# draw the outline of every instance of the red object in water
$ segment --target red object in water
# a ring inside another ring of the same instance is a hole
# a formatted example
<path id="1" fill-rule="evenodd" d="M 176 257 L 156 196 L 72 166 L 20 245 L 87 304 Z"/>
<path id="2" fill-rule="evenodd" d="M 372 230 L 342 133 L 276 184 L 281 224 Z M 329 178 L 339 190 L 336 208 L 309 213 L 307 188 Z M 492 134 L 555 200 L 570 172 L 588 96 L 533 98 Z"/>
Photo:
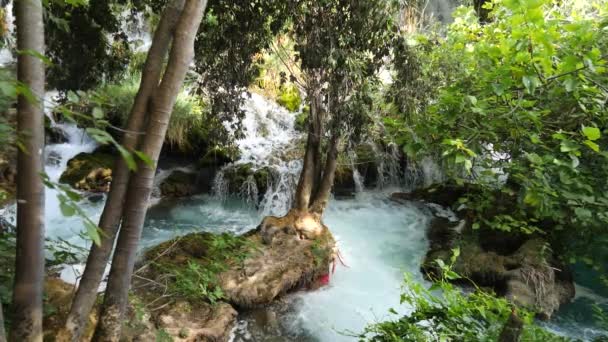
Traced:
<path id="1" fill-rule="evenodd" d="M 323 285 L 328 285 L 330 280 L 330 277 L 329 272 L 328 274 L 322 275 L 319 279 L 319 281 L 320 285 L 325 286 Z"/>

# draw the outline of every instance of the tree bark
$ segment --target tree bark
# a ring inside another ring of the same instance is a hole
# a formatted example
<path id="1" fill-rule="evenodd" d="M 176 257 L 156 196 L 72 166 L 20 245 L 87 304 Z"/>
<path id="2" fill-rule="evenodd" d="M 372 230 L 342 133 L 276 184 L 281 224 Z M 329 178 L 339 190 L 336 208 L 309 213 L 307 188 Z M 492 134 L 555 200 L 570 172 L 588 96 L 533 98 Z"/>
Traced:
<path id="1" fill-rule="evenodd" d="M 103 232 L 100 246 L 93 244 L 87 260 L 87 264 L 74 299 L 64 328 L 60 333 L 57 339 L 61 341 L 79 341 L 83 329 L 86 325 L 90 312 L 97 298 L 98 289 L 110 257 L 122 215 L 123 203 L 127 189 L 130 175 L 130 171 L 122 157 L 117 157 L 113 169 L 113 177 L 110 191 L 103 211 L 100 220 L 99 226 Z M 122 143 L 124 147 L 131 151 L 137 149 L 140 133 L 144 129 L 150 99 L 158 87 L 163 65 L 168 52 L 174 30 L 184 5 L 184 0 L 175 0 L 168 4 L 162 15 L 153 39 L 142 74 L 140 86 L 131 111 Z"/>
<path id="2" fill-rule="evenodd" d="M 103 304 L 102 313 L 94 337 L 94 341 L 119 341 L 122 323 L 128 299 L 128 294 L 138 245 L 144 222 L 149 199 L 152 189 L 156 166 L 176 99 L 194 55 L 194 41 L 203 16 L 207 0 L 188 0 L 185 5 L 176 28 L 168 65 L 160 85 L 152 100 L 151 114 L 146 133 L 143 139 L 141 151 L 152 159 L 155 165 L 151 166 L 139 161 L 138 170 L 130 180 L 123 216 L 123 223 L 118 239 Z"/>
<path id="3" fill-rule="evenodd" d="M 41 176 L 44 171 L 43 164 L 44 132 L 44 116 L 42 99 L 44 98 L 45 72 L 43 61 L 32 53 L 44 55 L 45 51 L 44 44 L 43 10 L 41 0 L 19 0 L 15 2 L 16 9 L 17 37 L 18 49 L 28 53 L 21 53 L 18 58 L 18 81 L 27 86 L 36 99 L 29 99 L 21 94 L 18 99 L 18 108 L 17 131 L 24 148 L 18 152 L 17 168 L 18 172 L 17 187 L 17 235 L 15 279 L 13 293 L 13 325 L 11 332 L 11 341 L 42 341 L 42 313 L 44 266 L 44 187 Z"/>
<path id="4" fill-rule="evenodd" d="M 295 204 L 295 208 L 301 211 L 307 210 L 316 185 L 317 173 L 320 169 L 317 165 L 320 161 L 320 142 L 321 138 L 320 125 L 320 101 L 318 91 L 314 90 L 310 92 L 311 102 L 306 149 L 304 159 L 303 168 L 301 172 L 296 192 Z"/>
<path id="5" fill-rule="evenodd" d="M 339 133 L 337 129 L 334 129 L 327 154 L 326 159 L 325 168 L 323 172 L 323 177 L 316 194 L 310 207 L 310 211 L 317 214 L 322 215 L 326 207 L 330 197 L 334 181 L 337 164 L 339 137 Z"/>
<path id="6" fill-rule="evenodd" d="M 2 306 L 0 302 L 0 342 L 5 342 L 7 341 L 6 336 L 6 332 L 4 326 L 4 320 Z"/>

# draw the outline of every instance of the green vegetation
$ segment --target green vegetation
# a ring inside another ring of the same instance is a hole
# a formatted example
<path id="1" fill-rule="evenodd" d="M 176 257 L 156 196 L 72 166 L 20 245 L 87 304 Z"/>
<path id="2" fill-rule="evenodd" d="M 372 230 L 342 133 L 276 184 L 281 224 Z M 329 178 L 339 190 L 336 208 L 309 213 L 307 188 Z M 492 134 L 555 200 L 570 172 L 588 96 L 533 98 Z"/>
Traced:
<path id="1" fill-rule="evenodd" d="M 607 256 L 607 248 L 589 250 L 586 246 L 590 240 L 608 241 L 608 151 L 607 121 L 608 73 L 605 65 L 608 52 L 608 5 L 605 1 L 565 2 L 546 0 L 495 0 L 484 5 L 490 11 L 488 24 L 481 24 L 473 9 L 464 7 L 457 10 L 445 37 L 432 33 L 401 37 L 395 51 L 396 80 L 389 92 L 393 113 L 385 122 L 393 138 L 413 160 L 420 160 L 425 156 L 442 156 L 440 162 L 449 178 L 460 183 L 475 182 L 483 191 L 466 196 L 460 202 L 474 212 L 475 228 L 484 227 L 517 232 L 546 234 L 556 243 L 566 244 L 573 258 L 578 256 L 591 263 L 600 264 Z M 495 216 L 484 215 L 505 196 L 514 198 L 516 204 L 510 212 Z"/>
<path id="2" fill-rule="evenodd" d="M 278 97 L 277 102 L 288 110 L 292 112 L 298 111 L 301 105 L 302 101 L 300 93 L 297 87 L 293 85 L 289 86 L 283 85 L 280 89 L 280 93 Z"/>
<path id="3" fill-rule="evenodd" d="M 245 237 L 225 233 L 217 235 L 209 233 L 195 233 L 163 243 L 146 252 L 145 259 L 152 263 L 152 277 L 168 277 L 168 290 L 174 295 L 189 300 L 195 301 L 202 300 L 213 304 L 222 299 L 224 295 L 218 284 L 218 275 L 231 267 L 240 265 L 255 249 L 255 243 Z"/>
<path id="4" fill-rule="evenodd" d="M 359 337 L 361 341 L 385 342 L 410 341 L 427 341 L 431 338 L 438 341 L 461 341 L 465 342 L 482 341 L 497 341 L 510 315 L 516 309 L 505 299 L 499 298 L 474 285 L 470 293 L 465 293 L 451 283 L 456 280 L 467 280 L 462 278 L 451 269 L 459 253 L 457 249 L 451 259 L 451 264 L 446 264 L 441 260 L 437 260 L 437 264 L 442 270 L 442 277 L 433 282 L 432 286 L 428 288 L 413 279 L 412 275 L 406 273 L 400 303 L 414 311 L 395 320 L 391 320 L 370 325 L 366 329 Z M 551 334 L 534 323 L 534 314 L 522 309 L 517 309 L 517 316 L 523 326 L 521 341 L 569 341 L 567 339 Z M 400 316 L 395 309 L 390 309 L 391 314 Z"/>
<path id="5" fill-rule="evenodd" d="M 182 92 L 177 99 L 167 133 L 165 141 L 170 147 L 183 152 L 200 151 L 210 143 L 214 136 L 223 130 L 223 126 L 208 113 L 207 107 L 201 98 Z M 124 127 L 130 112 L 134 99 L 139 87 L 139 76 L 133 75 L 118 83 L 101 85 L 86 96 L 81 97 L 79 105 L 83 107 L 82 112 L 95 114 L 96 109 L 106 114 L 104 118 L 114 127 Z M 120 132 L 109 127 L 110 132 L 114 134 Z"/>

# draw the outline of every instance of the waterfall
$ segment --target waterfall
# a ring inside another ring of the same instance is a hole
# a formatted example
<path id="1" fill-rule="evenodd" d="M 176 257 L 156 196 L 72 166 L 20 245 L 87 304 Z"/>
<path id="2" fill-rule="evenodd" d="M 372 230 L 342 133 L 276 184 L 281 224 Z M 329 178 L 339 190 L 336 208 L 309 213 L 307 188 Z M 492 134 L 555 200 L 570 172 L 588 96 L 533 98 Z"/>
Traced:
<path id="1" fill-rule="evenodd" d="M 15 19 L 13 15 L 13 1 L 9 1 L 4 9 L 5 13 L 5 17 L 7 28 L 6 36 L 3 38 L 5 47 L 0 50 L 0 67 L 3 67 L 13 63 L 15 60 L 10 48 L 14 47 L 15 43 L 12 38 L 14 33 L 15 25 Z"/>
<path id="2" fill-rule="evenodd" d="M 243 198 L 248 205 L 253 205 L 257 204 L 258 200 L 258 190 L 257 186 L 256 181 L 253 175 L 249 175 L 245 182 L 241 185 L 240 192 L 240 197 Z"/>
<path id="3" fill-rule="evenodd" d="M 302 163 L 296 155 L 298 148 L 295 144 L 302 135 L 295 130 L 295 115 L 277 104 L 264 98 L 260 95 L 253 93 L 241 95 L 246 98 L 242 107 L 246 115 L 241 123 L 243 130 L 243 138 L 235 140 L 240 152 L 240 158 L 235 162 L 225 166 L 216 176 L 214 181 L 213 192 L 216 197 L 222 200 L 226 200 L 230 191 L 229 181 L 226 177 L 227 170 L 242 165 L 250 165 L 253 172 L 266 168 L 272 170 L 265 194 L 260 194 L 255 178 L 251 175 L 240 186 L 238 193 L 232 194 L 238 196 L 251 205 L 258 207 L 263 215 L 281 215 L 287 212 L 292 203 Z M 227 130 L 234 134 L 233 126 L 237 121 L 223 123 Z"/>

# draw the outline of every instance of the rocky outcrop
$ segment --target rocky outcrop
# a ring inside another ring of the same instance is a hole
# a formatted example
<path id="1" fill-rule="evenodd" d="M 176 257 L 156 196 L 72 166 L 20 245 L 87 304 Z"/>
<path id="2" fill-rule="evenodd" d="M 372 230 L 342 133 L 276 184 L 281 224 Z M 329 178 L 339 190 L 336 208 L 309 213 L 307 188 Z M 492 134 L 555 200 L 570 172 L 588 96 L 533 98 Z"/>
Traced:
<path id="1" fill-rule="evenodd" d="M 236 310 L 226 303 L 220 303 L 216 305 L 194 304 L 190 302 L 182 300 L 178 300 L 160 309 L 159 312 L 154 314 L 154 318 L 157 328 L 169 336 L 173 342 L 218 341 L 228 341 L 230 332 L 236 321 L 237 314 Z"/>
<path id="2" fill-rule="evenodd" d="M 281 296 L 292 291 L 314 287 L 319 279 L 329 273 L 329 264 L 333 255 L 334 241 L 328 229 L 311 241 L 292 232 L 277 231 L 269 243 L 263 243 L 261 228 L 242 236 L 236 237 L 228 234 L 194 233 L 161 244 L 147 251 L 139 267 L 139 279 L 135 285 L 135 293 L 151 306 L 160 308 L 153 311 L 151 319 L 155 327 L 172 337 L 176 341 L 227 341 L 230 332 L 236 321 L 236 308 L 240 309 L 264 306 L 270 304 Z"/>
<path id="3" fill-rule="evenodd" d="M 94 192 L 108 192 L 112 177 L 112 168 L 114 160 L 114 154 L 106 150 L 98 150 L 92 153 L 80 153 L 68 161 L 66 170 L 65 170 L 58 181 L 68 184 L 79 190 Z"/>
<path id="4" fill-rule="evenodd" d="M 253 189 L 257 192 L 258 202 L 266 192 L 274 174 L 274 170 L 269 167 L 255 168 L 253 164 L 235 164 L 224 169 L 224 177 L 228 185 L 228 192 L 235 195 L 250 191 Z"/>
<path id="5" fill-rule="evenodd" d="M 460 197 L 477 189 L 472 185 L 459 186 L 452 184 L 445 184 L 417 190 L 411 193 L 397 193 L 390 196 L 393 201 L 420 201 L 428 203 L 436 215 L 427 229 L 427 237 L 431 243 L 420 270 L 429 278 L 436 278 L 442 270 L 436 260 L 441 260 L 445 264 L 450 264 L 454 249 L 460 250 L 452 269 L 464 279 L 470 280 L 482 288 L 487 288 L 519 305 L 533 310 L 540 318 L 549 319 L 558 309 L 560 305 L 567 303 L 574 297 L 574 285 L 571 273 L 554 252 L 549 242 L 541 236 L 502 232 L 487 228 L 473 229 L 466 211 L 458 213 L 460 217 L 451 220 L 438 215 L 443 213 L 434 203 L 453 208 Z"/>
<path id="6" fill-rule="evenodd" d="M 191 196 L 199 192 L 197 185 L 197 174 L 190 172 L 176 170 L 171 173 L 160 185 L 160 189 L 162 197 L 178 198 Z"/>
<path id="7" fill-rule="evenodd" d="M 288 231 L 281 229 L 276 232 L 267 244 L 263 244 L 256 254 L 246 260 L 241 268 L 230 270 L 221 274 L 220 283 L 228 301 L 240 307 L 254 307 L 269 304 L 279 297 L 291 291 L 308 288 L 314 285 L 319 278 L 328 273 L 335 243 L 328 230 L 324 231 L 322 235 L 313 240 L 300 238 L 294 231 Z M 251 237 L 256 240 L 262 239 L 261 234 L 257 233 Z"/>

